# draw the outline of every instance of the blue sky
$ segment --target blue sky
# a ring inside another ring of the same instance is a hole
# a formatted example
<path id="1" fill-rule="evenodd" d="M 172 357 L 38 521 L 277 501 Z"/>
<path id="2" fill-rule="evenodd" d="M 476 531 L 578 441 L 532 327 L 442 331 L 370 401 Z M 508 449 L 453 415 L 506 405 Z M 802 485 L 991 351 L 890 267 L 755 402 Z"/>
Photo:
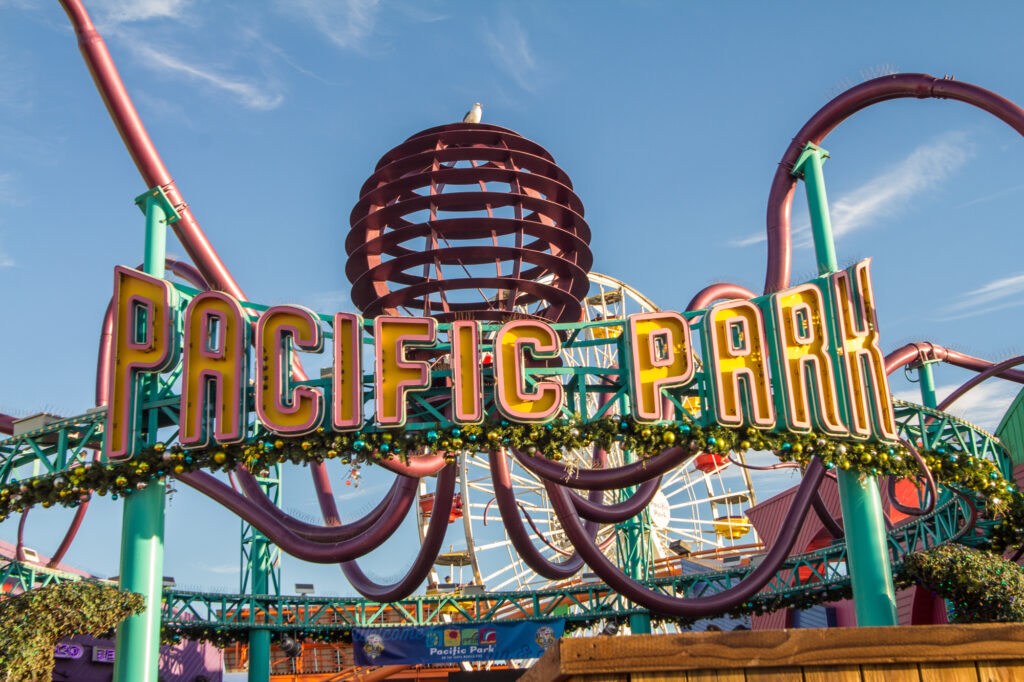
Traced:
<path id="1" fill-rule="evenodd" d="M 758 291 L 764 279 L 764 207 L 777 160 L 802 123 L 833 95 L 867 78 L 892 71 L 950 74 L 1024 103 L 1020 3 L 860 3 L 830 8 L 819 3 L 536 2 L 516 3 L 373 1 L 202 2 L 198 0 L 87 1 L 154 142 L 198 220 L 250 298 L 265 303 L 303 303 L 324 312 L 350 310 L 343 243 L 357 191 L 382 154 L 418 130 L 457 120 L 475 100 L 484 103 L 484 121 L 512 128 L 547 148 L 574 182 L 593 232 L 594 269 L 627 281 L 665 308 L 679 308 L 710 281 L 733 281 Z M 56 1 L 0 0 L 0 288 L 5 298 L 5 332 L 0 339 L 0 412 L 79 414 L 91 405 L 98 331 L 116 264 L 135 265 L 141 259 L 143 222 L 132 198 L 145 190 L 91 82 L 64 14 Z M 1018 354 L 1024 269 L 1020 259 L 1024 140 L 999 121 L 964 104 L 927 100 L 888 103 L 869 109 L 840 126 L 823 144 L 833 155 L 825 167 L 841 264 L 873 256 L 884 349 L 924 339 L 994 360 Z M 188 490 L 173 499 L 168 514 L 167 573 L 183 584 L 231 589 L 237 584 L 237 519 Z M 101 574 L 115 574 L 120 507 L 105 500 L 94 504 L 70 560 Z M 962 407 L 967 418 L 993 428 L 1016 389 L 993 382 L 976 391 Z M 335 569 L 285 560 L 285 584 L 312 580 L 322 592 L 349 593 Z M 36 509 L 29 518 L 30 544 L 49 554 L 70 514 Z M 794 204 L 795 282 L 815 275 L 803 200 Z M 286 483 L 287 507 L 312 515 L 305 472 L 290 471 Z M 341 502 L 358 510 L 378 483 L 369 475 L 361 493 Z M 937 382 L 948 390 L 969 375 L 943 367 Z M 758 482 L 769 492 L 791 482 L 784 477 Z M 0 524 L 0 538 L 13 539 L 17 521 Z M 895 391 L 913 396 L 913 386 L 895 378 Z"/>

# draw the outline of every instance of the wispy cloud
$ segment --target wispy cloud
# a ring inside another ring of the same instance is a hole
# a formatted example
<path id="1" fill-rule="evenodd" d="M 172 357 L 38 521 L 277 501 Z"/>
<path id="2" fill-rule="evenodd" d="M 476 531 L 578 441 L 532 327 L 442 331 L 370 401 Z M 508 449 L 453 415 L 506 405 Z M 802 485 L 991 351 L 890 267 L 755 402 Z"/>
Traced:
<path id="1" fill-rule="evenodd" d="M 872 227 L 878 220 L 895 215 L 908 207 L 910 199 L 935 187 L 950 176 L 971 157 L 972 150 L 963 133 L 951 132 L 932 140 L 916 148 L 905 158 L 860 186 L 830 203 L 830 214 L 834 237 L 838 238 L 862 229 Z M 803 220 L 794 223 L 792 233 L 795 246 L 811 246 L 810 222 Z M 766 237 L 762 232 L 731 241 L 733 246 L 747 246 L 765 241 Z"/>
<path id="2" fill-rule="evenodd" d="M 162 19 L 183 20 L 186 9 L 192 4 L 192 0 L 95 0 L 89 5 L 94 8 L 97 16 L 97 22 L 101 30 L 113 28 L 119 24 L 130 23 L 155 19 Z"/>
<path id="3" fill-rule="evenodd" d="M 490 22 L 485 20 L 482 34 L 485 44 L 491 52 L 492 59 L 525 91 L 534 92 L 537 88 L 538 64 L 528 36 L 516 17 L 506 13 L 498 21 L 497 25 L 492 27 Z"/>
<path id="4" fill-rule="evenodd" d="M 1024 304 L 1024 272 L 994 280 L 976 289 L 960 295 L 958 300 L 947 306 L 942 310 L 945 320 L 953 320 L 976 316 L 1002 309 L 1014 307 Z"/>
<path id="5" fill-rule="evenodd" d="M 16 175 L 12 172 L 0 172 L 0 205 L 10 205 L 17 206 L 26 203 L 22 194 L 16 187 L 17 181 Z"/>
<path id="6" fill-rule="evenodd" d="M 312 24 L 314 28 L 339 48 L 364 51 L 375 26 L 379 0 L 279 0 L 279 5 L 290 17 L 300 15 Z"/>
<path id="7" fill-rule="evenodd" d="M 1020 390 L 1020 385 L 996 379 L 992 379 L 975 387 L 962 396 L 949 407 L 948 412 L 991 432 L 995 431 L 1010 405 Z M 894 392 L 894 397 L 913 402 L 921 403 L 920 394 L 915 388 Z M 940 403 L 957 388 L 957 384 L 936 386 L 936 393 Z"/>
<path id="8" fill-rule="evenodd" d="M 280 105 L 284 98 L 282 93 L 270 86 L 261 86 L 250 79 L 221 74 L 202 66 L 185 62 L 177 57 L 142 43 L 131 44 L 131 49 L 152 68 L 171 74 L 188 77 L 232 94 L 240 103 L 249 108 L 261 110 L 273 109 Z"/>
<path id="9" fill-rule="evenodd" d="M 964 208 L 987 202 L 1006 195 L 1023 190 L 1024 190 L 1024 184 L 1018 184 L 975 199 L 958 206 L 957 208 Z"/>

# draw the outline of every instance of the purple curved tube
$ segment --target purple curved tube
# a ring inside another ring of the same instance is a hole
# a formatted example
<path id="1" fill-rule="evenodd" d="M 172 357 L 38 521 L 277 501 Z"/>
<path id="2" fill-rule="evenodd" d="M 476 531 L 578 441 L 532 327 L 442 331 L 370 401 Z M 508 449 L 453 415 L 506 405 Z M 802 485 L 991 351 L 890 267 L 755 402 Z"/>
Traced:
<path id="1" fill-rule="evenodd" d="M 96 30 L 81 0 L 60 0 L 78 37 L 80 50 L 111 117 L 147 188 L 161 187 L 181 218 L 170 225 L 191 259 L 214 289 L 221 290 L 242 301 L 248 300 L 229 272 L 191 212 L 162 161 L 133 105 L 102 38 Z"/>
<path id="2" fill-rule="evenodd" d="M 273 543 L 289 554 L 303 560 L 318 563 L 330 563 L 349 560 L 365 554 L 380 546 L 397 530 L 411 506 L 414 495 L 402 494 L 409 490 L 416 491 L 416 479 L 407 478 L 403 480 L 402 490 L 393 498 L 380 523 L 357 537 L 345 541 L 330 543 L 318 543 L 295 534 L 271 514 L 256 505 L 244 496 L 211 475 L 200 471 L 175 475 L 179 480 L 217 501 L 265 535 Z"/>
<path id="3" fill-rule="evenodd" d="M 112 119 L 147 188 L 161 187 L 181 218 L 170 225 L 209 288 L 223 291 L 245 303 L 248 299 L 219 256 L 192 213 L 159 155 L 124 86 L 103 39 L 96 30 L 81 0 L 60 0 L 76 33 L 83 57 Z M 106 404 L 108 398 L 105 378 L 109 375 L 109 351 L 105 352 L 103 346 L 105 340 L 109 349 L 109 334 L 104 326 L 105 337 L 101 342 L 98 371 L 98 376 L 103 378 L 97 387 L 97 404 Z M 305 379 L 304 373 L 296 360 L 294 371 L 297 378 Z M 326 474 L 318 478 L 315 471 L 323 465 L 313 465 L 314 481 L 326 479 Z M 324 494 L 324 490 L 318 489 L 318 494 Z"/>
<path id="4" fill-rule="evenodd" d="M 415 478 L 420 478 L 436 474 L 446 466 L 445 453 L 441 452 L 409 457 L 404 463 L 400 458 L 389 459 L 384 458 L 374 463 L 394 473 Z"/>
<path id="5" fill-rule="evenodd" d="M 390 585 L 380 585 L 369 579 L 354 560 L 344 561 L 341 565 L 343 573 L 355 589 L 366 598 L 382 603 L 388 603 L 402 599 L 412 594 L 427 577 L 442 547 L 453 503 L 455 485 L 457 477 L 456 465 L 452 464 L 439 471 L 435 496 L 435 505 L 422 543 L 412 566 L 404 578 Z"/>
<path id="6" fill-rule="evenodd" d="M 740 285 L 729 283 L 717 283 L 708 286 L 701 290 L 694 296 L 686 307 L 686 311 L 691 311 L 700 310 L 709 307 L 711 303 L 717 300 L 728 299 L 752 299 L 757 295 Z"/>
<path id="7" fill-rule="evenodd" d="M 734 459 L 731 457 L 727 457 L 727 460 L 731 463 L 742 468 L 760 471 L 766 471 L 787 468 L 799 468 L 799 464 L 795 462 L 780 462 L 776 464 L 763 466 L 759 465 L 753 465 Z"/>
<path id="8" fill-rule="evenodd" d="M 324 526 L 307 523 L 294 518 L 283 511 L 269 500 L 253 476 L 239 476 L 239 482 L 243 492 L 255 505 L 272 515 L 292 532 L 301 537 L 320 543 L 337 542 L 349 539 L 370 530 L 380 519 L 390 506 L 394 497 L 399 494 L 409 495 L 410 499 L 415 499 L 415 488 L 404 484 L 408 477 L 397 477 L 388 492 L 375 508 L 361 518 L 349 524 L 331 524 Z"/>
<path id="9" fill-rule="evenodd" d="M 934 98 L 958 100 L 978 107 L 994 115 L 1024 136 L 1024 111 L 1012 102 L 990 91 L 971 84 L 953 80 L 938 79 L 926 74 L 897 74 L 871 80 L 849 89 L 832 100 L 811 117 L 794 138 L 782 157 L 771 185 L 768 202 L 766 223 L 768 247 L 765 294 L 789 287 L 792 260 L 790 226 L 790 215 L 793 193 L 797 180 L 791 173 L 797 158 L 809 141 L 819 145 L 829 132 L 851 115 L 871 105 L 898 98 Z"/>
<path id="10" fill-rule="evenodd" d="M 936 409 L 940 411 L 944 411 L 954 402 L 967 392 L 990 377 L 994 376 L 1005 370 L 1019 365 L 1024 364 L 1024 356 L 1016 356 L 1016 357 L 997 363 L 973 377 L 954 391 L 941 402 Z"/>
<path id="11" fill-rule="evenodd" d="M 843 528 L 838 522 L 828 509 L 821 497 L 819 490 L 815 489 L 812 495 L 811 504 L 816 514 L 828 533 L 835 539 L 843 537 L 845 533 Z"/>
<path id="12" fill-rule="evenodd" d="M 897 500 L 895 488 L 896 479 L 890 476 L 887 485 L 890 502 L 894 509 L 908 515 L 918 516 L 928 514 L 934 510 L 937 500 L 937 488 L 933 475 L 922 457 L 912 443 L 906 440 L 901 441 L 917 462 L 925 477 L 928 491 L 928 502 L 924 508 L 917 508 L 904 505 Z"/>
<path id="13" fill-rule="evenodd" d="M 819 459 L 813 458 L 808 466 L 804 477 L 793 499 L 782 531 L 762 562 L 734 587 L 712 595 L 689 599 L 678 599 L 647 588 L 624 575 L 589 539 L 575 512 L 567 490 L 547 481 L 545 486 L 554 509 L 570 540 L 592 570 L 614 590 L 636 603 L 657 613 L 690 618 L 696 618 L 727 611 L 757 593 L 776 573 L 786 559 L 802 526 L 802 521 L 811 506 L 812 492 L 816 490 L 826 471 Z"/>
<path id="14" fill-rule="evenodd" d="M 662 476 L 642 483 L 629 498 L 621 502 L 609 505 L 583 497 L 574 491 L 570 491 L 570 497 L 577 512 L 583 519 L 603 523 L 619 523 L 635 516 L 648 506 L 660 487 Z"/>
<path id="15" fill-rule="evenodd" d="M 653 457 L 610 469 L 585 469 L 577 470 L 570 475 L 568 468 L 564 464 L 543 458 L 527 456 L 515 448 L 511 448 L 516 459 L 526 468 L 543 479 L 573 488 L 591 490 L 611 490 L 637 485 L 658 477 L 697 454 L 680 447 L 667 448 Z"/>
<path id="16" fill-rule="evenodd" d="M 18 527 L 17 536 L 17 540 L 15 548 L 15 560 L 19 562 L 25 562 L 23 535 L 28 513 L 31 509 L 27 507 L 21 514 Z"/>
<path id="17" fill-rule="evenodd" d="M 560 580 L 568 578 L 578 572 L 583 565 L 583 560 L 577 551 L 568 556 L 566 560 L 556 563 L 543 556 L 533 543 L 521 520 L 511 481 L 507 459 L 503 448 L 490 451 L 490 467 L 496 502 L 507 533 L 520 558 L 539 575 L 550 580 Z M 584 526 L 585 535 L 592 541 L 596 538 L 598 527 L 596 523 L 588 521 Z M 603 491 L 591 491 L 591 501 L 596 502 L 595 496 L 603 496 Z"/>
<path id="18" fill-rule="evenodd" d="M 891 374 L 896 370 L 907 365 L 915 364 L 920 361 L 939 361 L 977 372 L 981 372 L 993 367 L 995 363 L 968 355 L 928 342 L 917 342 L 907 344 L 885 356 L 885 368 L 887 374 Z M 1024 371 L 1007 369 L 999 372 L 998 377 L 1019 383 L 1024 383 Z"/>
<path id="19" fill-rule="evenodd" d="M 68 551 L 81 526 L 90 503 L 90 499 L 88 498 L 80 503 L 77 507 L 71 523 L 69 527 L 57 548 L 46 565 L 49 568 L 54 568 L 58 566 Z"/>

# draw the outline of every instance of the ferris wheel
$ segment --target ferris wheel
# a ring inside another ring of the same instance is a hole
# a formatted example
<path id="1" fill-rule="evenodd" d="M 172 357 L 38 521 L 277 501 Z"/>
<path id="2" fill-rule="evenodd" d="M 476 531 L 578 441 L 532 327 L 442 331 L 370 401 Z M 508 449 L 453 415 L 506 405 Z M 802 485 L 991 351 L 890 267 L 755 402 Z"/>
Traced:
<path id="1" fill-rule="evenodd" d="M 721 455 L 702 453 L 664 476 L 660 489 L 643 515 L 643 523 L 633 535 L 651 577 L 673 570 L 673 558 L 685 556 L 718 558 L 760 544 L 745 511 L 756 502 L 749 472 Z M 458 497 L 449 519 L 449 551 L 439 555 L 428 591 L 498 592 L 541 589 L 558 583 L 537 574 L 518 554 L 498 514 L 488 453 L 470 452 L 462 456 Z M 546 558 L 557 563 L 573 551 L 548 500 L 542 480 L 508 456 L 509 473 L 521 515 L 537 549 Z M 590 290 L 583 307 L 584 322 L 623 320 L 630 314 L 660 311 L 659 307 L 636 289 L 610 276 L 590 272 Z M 567 366 L 616 367 L 617 357 L 607 344 L 576 343 L 561 356 Z M 628 561 L 626 532 L 621 523 L 600 526 L 597 541 L 605 553 L 622 565 Z M 563 461 L 571 467 L 588 468 L 595 466 L 591 450 L 570 449 L 562 451 Z M 433 498 L 424 480 L 421 484 L 418 520 L 421 533 L 430 517 Z M 593 326 L 583 330 L 587 341 L 619 334 L 617 327 Z M 614 445 L 607 454 L 606 466 L 618 466 L 628 461 L 631 454 Z M 608 493 L 604 503 L 620 502 L 628 493 Z M 592 576 L 582 571 L 571 580 L 586 580 Z"/>

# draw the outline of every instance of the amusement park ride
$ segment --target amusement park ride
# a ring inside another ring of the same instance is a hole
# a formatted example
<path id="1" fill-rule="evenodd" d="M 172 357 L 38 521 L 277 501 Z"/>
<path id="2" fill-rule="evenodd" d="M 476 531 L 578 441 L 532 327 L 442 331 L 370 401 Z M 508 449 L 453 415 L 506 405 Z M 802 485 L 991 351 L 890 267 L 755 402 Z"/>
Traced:
<path id="1" fill-rule="evenodd" d="M 148 189 L 136 200 L 147 221 L 143 267 L 118 267 L 101 343 L 95 409 L 17 433 L 0 444 L 0 518 L 55 504 L 78 507 L 72 525 L 49 564 L 56 566 L 68 551 L 94 492 L 124 498 L 120 587 L 146 595 L 148 608 L 119 628 L 116 680 L 155 680 L 160 625 L 168 637 L 248 642 L 250 679 L 268 679 L 271 638 L 352 639 L 374 664 L 389 663 L 387 628 L 529 624 L 556 637 L 566 623 L 627 622 L 634 633 L 651 632 L 652 618 L 681 625 L 712 614 L 761 612 L 854 596 L 858 625 L 896 623 L 892 573 L 907 554 L 943 543 L 1014 539 L 999 516 L 1018 501 L 1008 447 L 993 435 L 941 411 L 963 391 L 936 405 L 931 364 L 945 362 L 979 372 L 962 390 L 994 375 L 1024 384 L 1017 359 L 995 364 L 923 342 L 881 354 L 868 262 L 839 270 L 832 242 L 819 143 L 841 121 L 869 105 L 897 98 L 955 99 L 980 107 L 1024 134 L 1024 111 L 979 86 L 917 74 L 888 76 L 860 84 L 826 105 L 798 133 L 782 159 L 769 195 L 767 272 L 764 296 L 731 284 L 712 284 L 696 294 L 684 312 L 665 311 L 625 283 L 591 272 L 590 230 L 571 181 L 546 150 L 509 129 L 480 123 L 449 124 L 417 133 L 381 157 L 351 213 L 346 272 L 359 315 L 250 302 L 206 238 L 152 145 L 101 40 L 79 0 L 63 0 L 91 72 Z M 176 591 L 161 586 L 165 479 L 171 476 L 212 498 L 244 519 L 242 594 L 229 596 Z M 770 451 L 804 472 L 782 531 L 764 552 L 746 515 L 754 500 L 747 451 Z M 382 467 L 396 475 L 388 493 L 362 518 L 342 524 L 327 473 L 331 462 Z M 282 595 L 274 554 L 279 551 L 317 563 L 337 563 L 361 599 Z M 408 573 L 392 584 L 377 584 L 356 562 L 390 537 L 410 513 L 416 517 L 422 543 Z M 791 285 L 790 204 L 799 179 L 806 185 L 820 276 Z M 309 465 L 324 523 L 302 521 L 280 510 L 281 467 L 289 462 Z M 69 577 L 27 562 L 20 533 L 16 557 L 2 571 L 24 589 Z M 753 546 L 758 559 L 691 575 L 678 570 L 678 556 L 741 554 Z M 810 553 L 791 554 L 804 518 L 813 512 L 831 530 L 835 541 Z M 922 405 L 892 399 L 885 376 L 905 366 L 919 369 Z M 822 503 L 818 488 L 826 477 L 836 478 L 843 510 L 841 526 Z M 327 348 L 333 363 L 321 376 L 307 377 L 299 359 Z M 887 528 L 881 509 L 879 479 L 907 520 Z M 173 229 L 192 265 L 165 256 L 166 227 Z M 466 570 L 458 590 L 448 589 L 436 566 Z M 454 532 L 464 534 L 464 549 L 442 552 Z M 891 493 L 904 478 L 916 482 L 909 497 Z M 207 471 L 228 472 L 231 484 Z"/>

